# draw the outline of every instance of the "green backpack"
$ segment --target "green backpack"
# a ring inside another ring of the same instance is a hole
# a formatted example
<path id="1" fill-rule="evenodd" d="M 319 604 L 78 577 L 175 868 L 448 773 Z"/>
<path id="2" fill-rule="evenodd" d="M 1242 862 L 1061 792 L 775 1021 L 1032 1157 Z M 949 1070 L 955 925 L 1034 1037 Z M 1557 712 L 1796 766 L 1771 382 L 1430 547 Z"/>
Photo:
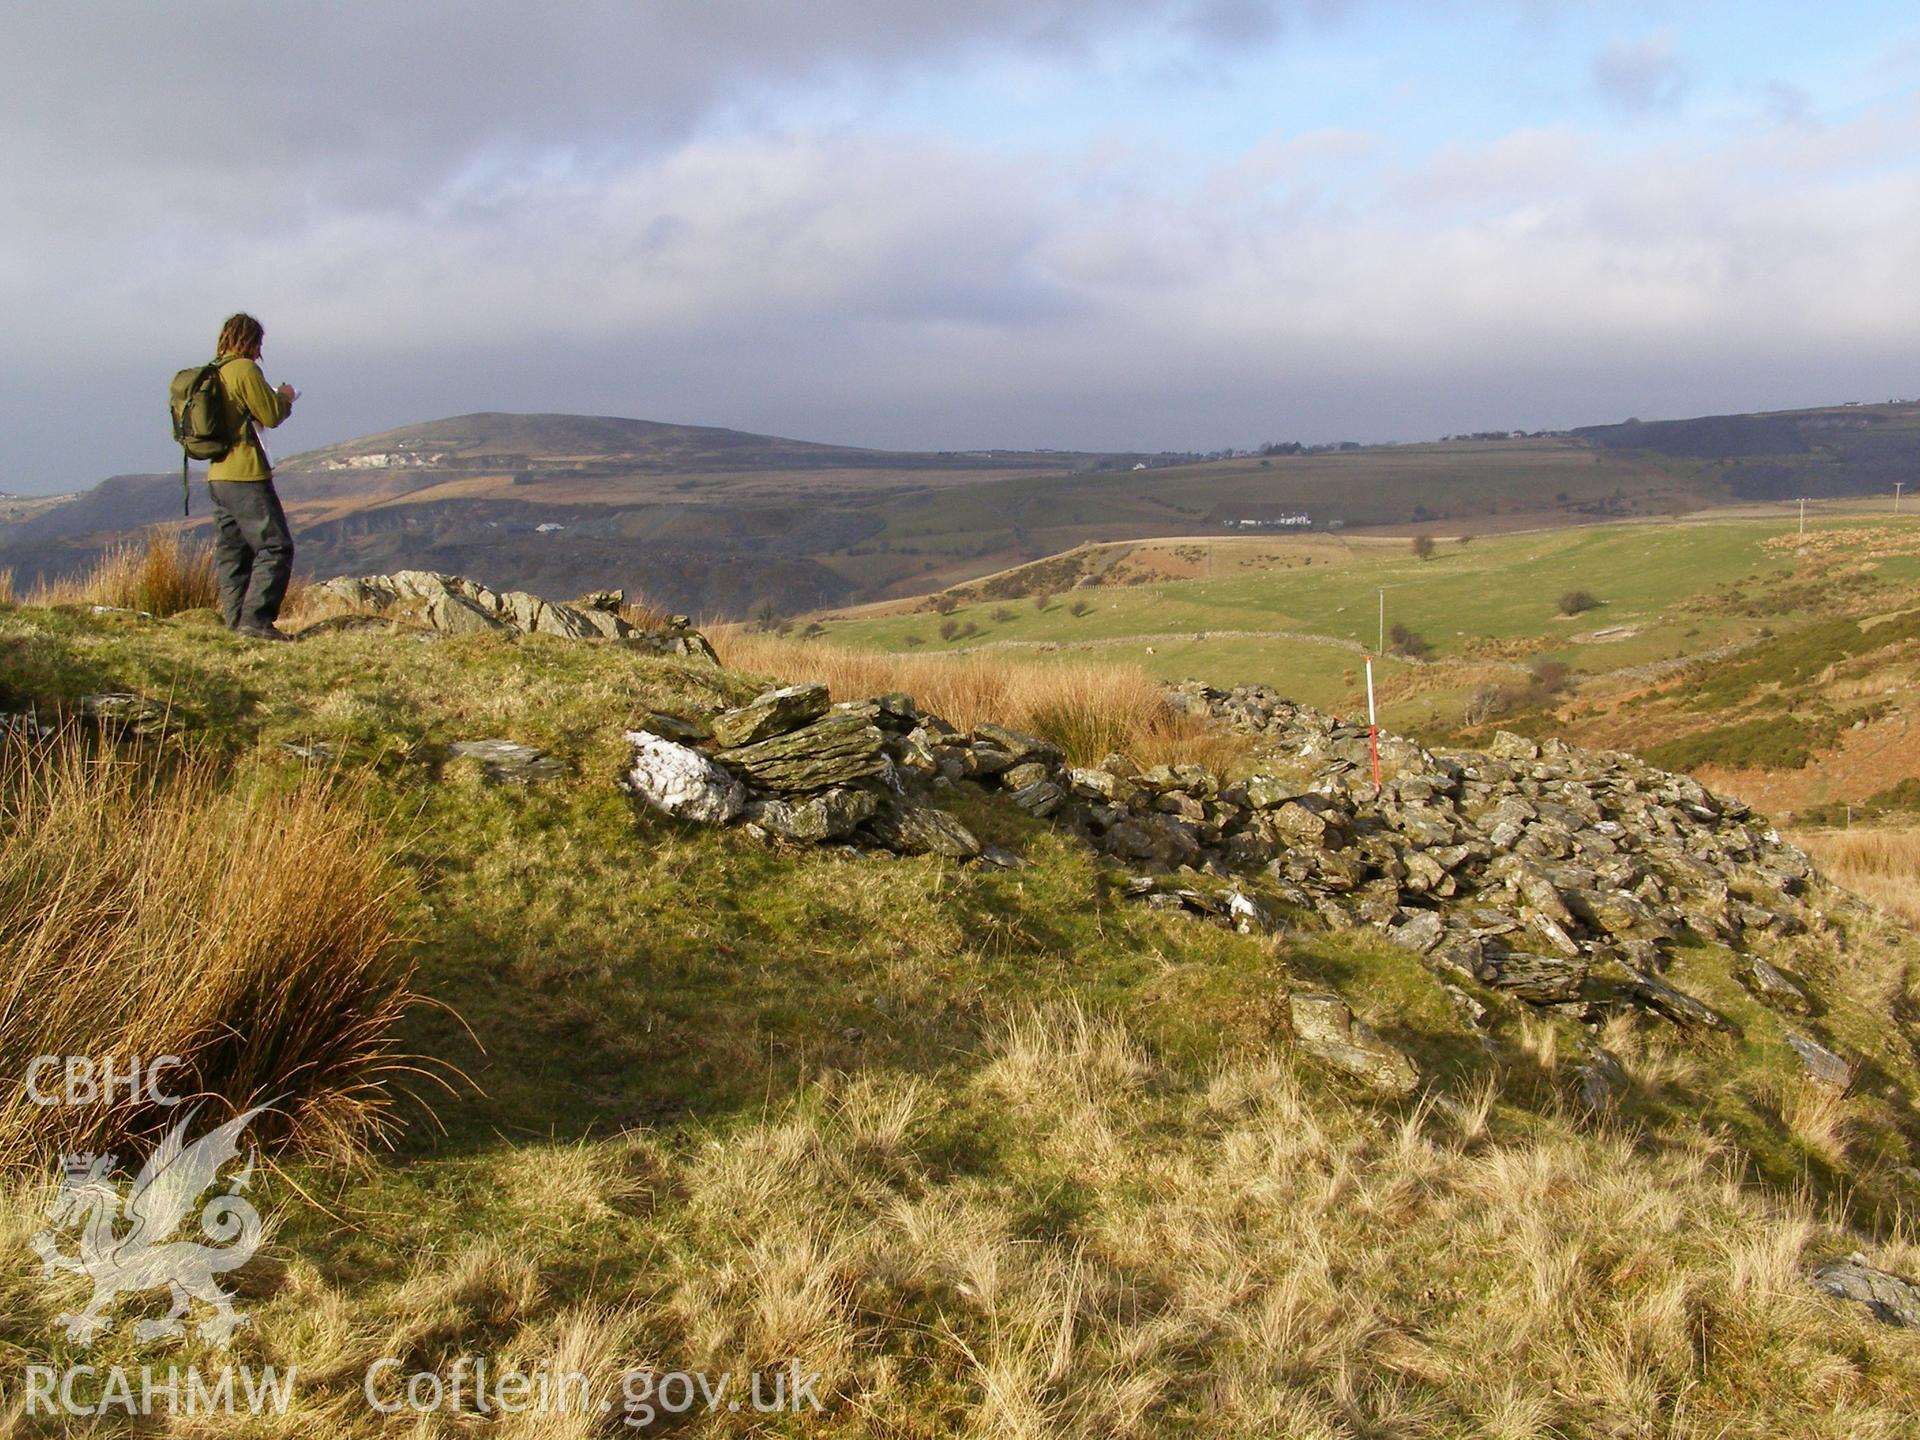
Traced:
<path id="1" fill-rule="evenodd" d="M 170 406 L 174 438 L 182 448 L 183 515 L 188 513 L 189 460 L 221 460 L 231 451 L 233 441 L 224 386 L 220 377 L 220 361 L 178 371 L 170 386 Z"/>

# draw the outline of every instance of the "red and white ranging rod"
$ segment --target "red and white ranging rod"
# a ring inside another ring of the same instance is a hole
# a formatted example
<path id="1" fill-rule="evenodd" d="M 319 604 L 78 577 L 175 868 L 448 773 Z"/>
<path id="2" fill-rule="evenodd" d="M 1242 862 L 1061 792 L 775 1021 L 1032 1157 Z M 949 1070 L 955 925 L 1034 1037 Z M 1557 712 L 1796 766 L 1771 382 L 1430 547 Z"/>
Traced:
<path id="1" fill-rule="evenodd" d="M 1381 773 L 1371 654 L 1366 654 L 1365 659 L 1366 682 L 1369 722 L 1369 735 L 1373 782 L 1377 790 L 1381 782 Z"/>

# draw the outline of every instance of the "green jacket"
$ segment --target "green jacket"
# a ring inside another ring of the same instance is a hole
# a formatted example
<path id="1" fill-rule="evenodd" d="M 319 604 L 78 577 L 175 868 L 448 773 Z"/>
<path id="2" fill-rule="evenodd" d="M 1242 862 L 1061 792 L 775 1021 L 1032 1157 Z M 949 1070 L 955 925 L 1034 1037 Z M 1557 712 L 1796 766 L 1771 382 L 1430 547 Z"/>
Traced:
<path id="1" fill-rule="evenodd" d="M 256 424 L 272 428 L 282 423 L 291 412 L 292 404 L 268 385 L 257 362 L 243 357 L 222 357 L 220 373 L 234 430 L 233 446 L 225 457 L 210 463 L 206 478 L 213 481 L 267 481 L 272 475 L 271 465 L 257 435 Z"/>

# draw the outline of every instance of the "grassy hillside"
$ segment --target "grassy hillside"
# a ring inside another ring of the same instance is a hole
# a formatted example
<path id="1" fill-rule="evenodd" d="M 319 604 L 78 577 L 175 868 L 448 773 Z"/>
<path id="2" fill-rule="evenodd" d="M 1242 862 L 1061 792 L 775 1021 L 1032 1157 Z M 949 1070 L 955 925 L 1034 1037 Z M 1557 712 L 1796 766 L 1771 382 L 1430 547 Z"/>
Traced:
<path id="1" fill-rule="evenodd" d="M 1364 713 L 1362 654 L 1389 641 L 1375 668 L 1383 723 L 1424 734 L 1471 733 L 1488 718 L 1598 745 L 1645 749 L 1669 767 L 1791 771 L 1809 779 L 1814 755 L 1882 740 L 1874 755 L 1818 784 L 1760 790 L 1752 797 L 1789 810 L 1866 798 L 1920 773 L 1920 744 L 1902 745 L 1907 718 L 1897 698 L 1914 673 L 1911 614 L 1920 604 L 1920 517 L 1828 515 L 1816 506 L 1804 542 L 1793 519 L 1693 519 L 1460 538 L 1437 526 L 1431 555 L 1421 559 L 1406 539 L 1184 540 L 1089 548 L 949 590 L 943 598 L 823 616 L 823 641 L 893 653 L 988 652 L 1006 660 L 1050 664 L 1067 655 L 1135 662 L 1161 678 L 1271 684 L 1306 702 L 1347 715 Z M 1397 625 L 1415 639 L 1396 646 L 1389 631 Z"/>
<path id="2" fill-rule="evenodd" d="M 979 836 L 1024 858 L 1022 870 L 765 845 L 635 808 L 615 786 L 626 726 L 651 711 L 697 712 L 754 695 L 764 676 L 559 639 L 331 632 L 285 646 L 243 645 L 197 610 L 152 621 L 72 607 L 0 609 L 0 709 L 50 716 L 95 692 L 135 692 L 165 705 L 158 750 L 106 749 L 128 763 L 192 748 L 229 789 L 318 782 L 376 832 L 418 992 L 397 1039 L 456 1078 L 454 1095 L 401 1103 L 397 1149 L 350 1168 L 290 1150 L 251 1192 L 276 1223 L 269 1249 L 244 1273 L 239 1358 L 301 1368 L 294 1406 L 282 1420 L 30 1421 L 15 1379 L 27 1364 L 221 1363 L 202 1340 L 136 1344 L 123 1326 L 82 1353 L 53 1324 L 85 1287 L 17 1264 L 0 1283 L 0 1368 L 9 1418 L 26 1434 L 377 1435 L 392 1429 L 360 1395 L 367 1366 L 383 1355 L 443 1375 L 463 1356 L 584 1370 L 609 1386 L 636 1369 L 817 1373 L 821 1411 L 779 1418 L 721 1408 L 687 1422 L 701 1435 L 1905 1435 L 1920 1390 L 1913 1344 L 1804 1283 L 1809 1264 L 1854 1250 L 1913 1275 L 1910 1096 L 1920 1092 L 1911 937 L 1862 910 L 1844 919 L 1847 960 L 1810 953 L 1835 1027 L 1871 1047 L 1873 1084 L 1847 1100 L 1802 1082 L 1769 1047 L 1624 1018 L 1601 1037 L 1627 1067 L 1618 1109 L 1590 1116 L 1575 1099 L 1588 1035 L 1571 1019 L 1498 1004 L 1479 1034 L 1415 957 L 1377 939 L 1289 924 L 1273 936 L 1241 935 L 1138 905 L 1070 838 L 966 783 L 950 802 Z M 1530 601 L 1466 578 L 1482 543 L 1419 568 L 1386 551 L 1305 565 L 1269 600 L 1256 576 L 1158 584 L 1183 617 L 1310 618 L 1322 582 L 1361 607 L 1389 569 L 1451 587 L 1422 617 L 1471 613 L 1500 637 L 1526 634 Z M 1413 1101 L 1379 1101 L 1309 1058 L 1288 1038 L 1287 995 L 1330 988 L 1419 1060 L 1429 1089 Z M 1634 604 L 1672 605 L 1666 539 L 1627 533 L 1542 539 L 1531 583 L 1553 588 L 1586 545 L 1639 561 Z M 619 1415 L 481 1416 L 400 1416 L 413 1436 L 624 1434 Z M 493 736 L 547 748 L 567 773 L 537 785 L 498 784 L 447 744 Z M 7 1241 L 22 1255 L 50 1191 L 45 1160 L 8 1178 Z M 1073 633 L 1065 597 L 1044 612 L 1023 601 L 1007 638 Z M 1751 565 L 1766 528 L 1717 538 L 1730 576 Z M 1773 1022 L 1733 986 L 1712 998 L 1759 1035 Z M 935 617 L 867 621 L 878 638 Z M 1149 602 L 1148 585 L 1095 599 Z M 298 853 L 260 857 L 297 875 Z"/>

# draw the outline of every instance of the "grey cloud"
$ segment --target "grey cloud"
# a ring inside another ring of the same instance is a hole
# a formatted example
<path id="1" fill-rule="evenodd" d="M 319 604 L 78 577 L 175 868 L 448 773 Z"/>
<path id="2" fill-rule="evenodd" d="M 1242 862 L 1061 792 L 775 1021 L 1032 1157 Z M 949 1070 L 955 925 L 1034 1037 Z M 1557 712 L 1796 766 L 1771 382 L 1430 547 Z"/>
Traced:
<path id="1" fill-rule="evenodd" d="M 417 182 L 419 168 L 470 154 L 564 145 L 625 151 L 682 138 L 715 112 L 748 101 L 759 87 L 817 83 L 874 69 L 951 65 L 979 48 L 1071 50 L 1121 26 L 1157 26 L 1215 38 L 1272 34 L 1284 12 L 1317 0 L 970 0 L 964 4 L 900 4 L 893 0 L 840 0 L 816 4 L 766 4 L 732 0 L 585 0 L 545 9 L 519 0 L 346 0 L 323 5 L 265 5 L 248 0 L 121 4 L 73 0 L 59 5 L 13 6 L 0 25 L 0 132 L 13 154 L 66 157 L 98 171 L 114 165 L 196 169 L 211 148 L 230 171 L 237 165 L 264 175 L 349 161 L 327 179 L 348 196 Z"/>
<path id="2" fill-rule="evenodd" d="M 755 7 L 683 4 L 566 6 L 576 30 L 561 36 L 498 3 L 220 8 L 214 18 L 277 16 L 235 51 L 234 66 L 255 78 L 241 103 L 181 57 L 158 5 L 18 10 L 0 24 L 0 142 L 21 141 L 0 178 L 0 201 L 32 193 L 0 232 L 0 307 L 9 317 L 0 377 L 1 487 L 80 485 L 111 469 L 166 468 L 170 454 L 156 390 L 236 304 L 267 318 L 269 371 L 309 393 L 280 446 L 290 450 L 446 413 L 480 409 L 588 409 L 881 445 L 1210 446 L 1272 438 L 1386 438 L 1848 396 L 1905 355 L 1920 301 L 1905 278 L 1920 261 L 1920 206 L 1906 180 L 1920 115 L 1888 108 L 1846 132 L 1752 134 L 1732 152 L 1682 137 L 1614 162 L 1574 133 L 1526 131 L 1410 169 L 1364 135 L 1279 136 L 1205 175 L 1114 147 L 1053 162 L 836 127 L 745 123 L 752 105 L 857 72 L 898 86 L 984 46 L 1039 47 L 1069 56 L 1121 23 L 1216 38 L 1263 34 L 1260 14 L 1315 19 L 1311 2 L 1243 12 L 1191 0 Z M 234 173 L 218 140 L 196 149 L 181 114 L 226 120 L 265 143 L 250 169 Z M 82 32 L 73 14 L 124 16 L 123 33 Z M 214 189 L 190 184 L 203 164 L 227 171 Z M 75 54 L 99 83 L 75 83 Z"/>
<path id="3" fill-rule="evenodd" d="M 1596 55 L 1591 64 L 1592 82 L 1600 95 L 1615 106 L 1631 112 L 1671 111 L 1683 101 L 1690 86 L 1689 69 L 1677 52 L 1672 31 L 1661 30 L 1633 41 L 1617 44 Z"/>

